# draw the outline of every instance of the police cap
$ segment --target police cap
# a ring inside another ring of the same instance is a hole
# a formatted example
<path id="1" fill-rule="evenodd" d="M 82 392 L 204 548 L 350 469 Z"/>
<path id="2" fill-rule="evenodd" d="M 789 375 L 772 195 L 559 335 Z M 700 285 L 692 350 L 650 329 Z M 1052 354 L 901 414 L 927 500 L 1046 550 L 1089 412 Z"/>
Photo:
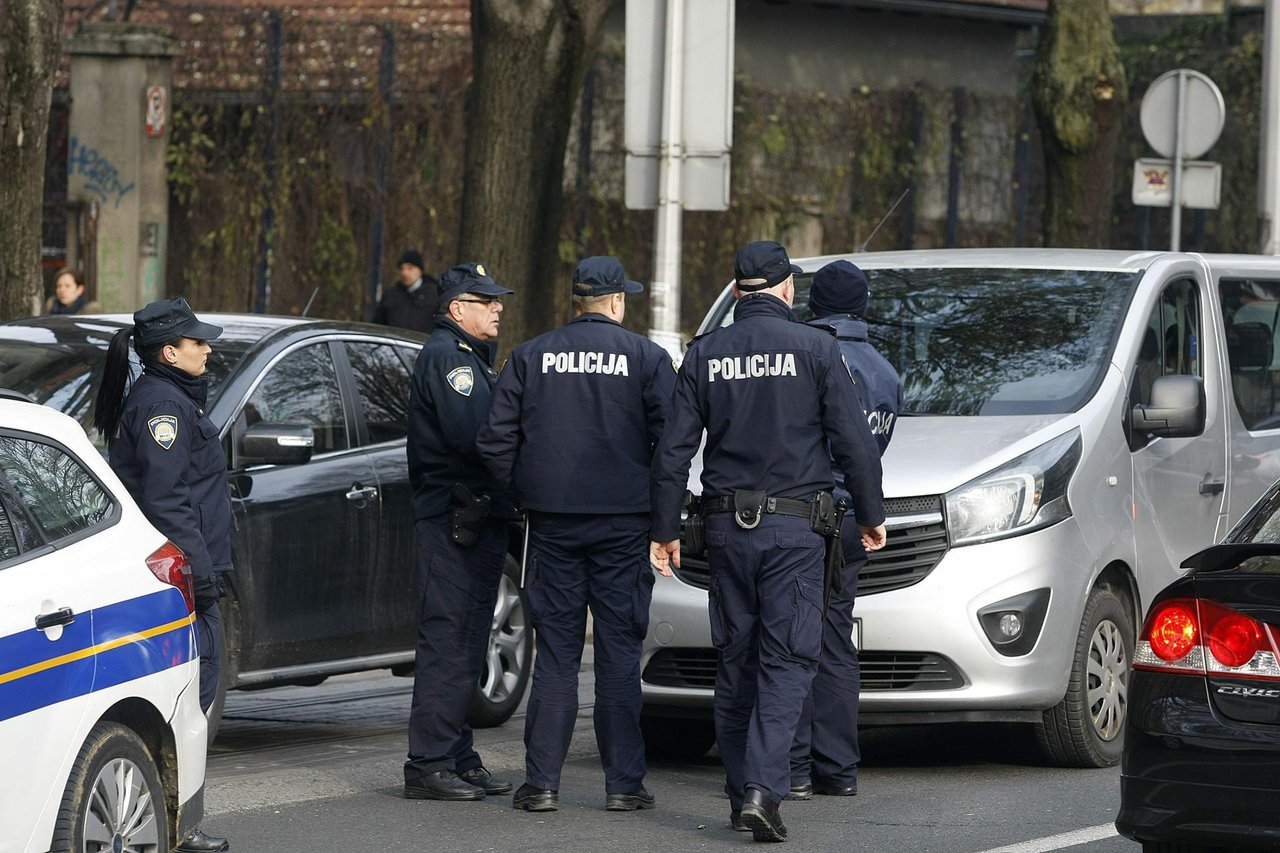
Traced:
<path id="1" fill-rule="evenodd" d="M 637 281 L 627 279 L 621 262 L 614 256 L 592 256 L 579 261 L 574 273 L 572 291 L 575 296 L 594 297 L 620 292 L 635 294 L 644 291 L 643 285 Z"/>
<path id="2" fill-rule="evenodd" d="M 184 298 L 179 297 L 171 300 L 160 300 L 148 304 L 133 315 L 136 339 L 144 346 L 162 344 L 180 338 L 187 338 L 199 340 L 210 340 L 219 337 L 223 331 L 222 327 L 202 322 L 197 318 Z"/>
<path id="3" fill-rule="evenodd" d="M 785 249 L 776 241 L 757 241 L 743 246 L 735 255 L 735 277 L 738 289 L 747 292 L 761 290 L 778 285 L 793 274 L 803 272 L 802 268 L 791 263 Z M 763 283 L 743 284 L 742 281 L 763 280 Z"/>
<path id="4" fill-rule="evenodd" d="M 480 263 L 463 263 L 452 267 L 441 275 L 439 282 L 439 298 L 442 306 L 465 293 L 493 298 L 514 293 L 514 291 L 499 285 L 488 274 L 485 266 Z"/>
<path id="5" fill-rule="evenodd" d="M 838 260 L 824 266 L 814 274 L 809 293 L 809 308 L 817 318 L 835 314 L 849 314 L 860 317 L 865 313 L 868 301 L 869 289 L 868 280 L 864 272 L 848 260 Z"/>

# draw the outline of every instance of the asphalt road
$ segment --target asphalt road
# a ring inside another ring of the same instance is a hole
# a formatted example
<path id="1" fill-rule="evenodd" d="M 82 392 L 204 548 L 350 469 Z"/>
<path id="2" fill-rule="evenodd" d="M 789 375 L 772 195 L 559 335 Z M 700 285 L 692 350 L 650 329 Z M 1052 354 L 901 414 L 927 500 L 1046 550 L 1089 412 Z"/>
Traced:
<path id="1" fill-rule="evenodd" d="M 590 704 L 592 675 L 584 663 L 581 712 L 562 782 L 560 812 L 536 815 L 512 810 L 509 794 L 473 803 L 410 802 L 400 796 L 411 680 L 383 674 L 339 677 L 317 687 L 232 693 L 207 774 L 205 830 L 230 837 L 234 853 L 360 853 L 380 851 L 581 851 L 722 850 L 754 847 L 749 834 L 731 832 L 720 764 L 715 753 L 696 761 L 651 763 L 646 784 L 659 801 L 656 810 L 630 813 L 604 812 L 603 777 L 595 751 Z M 965 725 L 870 730 L 864 734 L 859 796 L 851 799 L 823 797 L 782 806 L 792 838 L 787 850 L 908 851 L 915 853 L 1011 853 L 1064 850 L 1086 853 L 1137 853 L 1138 845 L 1115 835 L 1112 825 L 1118 801 L 1118 770 L 1066 770 L 1039 766 L 1028 734 L 1017 727 Z M 523 770 L 523 708 L 506 726 L 476 732 L 477 746 L 490 769 L 519 785 Z"/>

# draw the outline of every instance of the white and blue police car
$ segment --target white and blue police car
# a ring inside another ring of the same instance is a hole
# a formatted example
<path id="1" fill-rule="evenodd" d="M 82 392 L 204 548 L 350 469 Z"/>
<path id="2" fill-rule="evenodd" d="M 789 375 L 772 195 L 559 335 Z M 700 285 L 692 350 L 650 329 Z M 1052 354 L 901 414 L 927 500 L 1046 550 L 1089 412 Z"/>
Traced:
<path id="1" fill-rule="evenodd" d="M 199 823 L 202 816 L 207 723 L 198 703 L 198 667 L 190 567 L 184 555 L 150 525 L 74 419 L 0 391 L 0 853 L 48 851 L 165 853 Z"/>

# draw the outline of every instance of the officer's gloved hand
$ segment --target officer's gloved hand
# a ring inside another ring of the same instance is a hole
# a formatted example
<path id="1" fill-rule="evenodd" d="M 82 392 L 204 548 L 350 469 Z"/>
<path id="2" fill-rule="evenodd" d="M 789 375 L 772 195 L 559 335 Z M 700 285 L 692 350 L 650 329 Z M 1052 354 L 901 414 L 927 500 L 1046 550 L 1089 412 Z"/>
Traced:
<path id="1" fill-rule="evenodd" d="M 195 597 L 196 613 L 202 613 L 206 612 L 216 604 L 223 594 L 220 580 L 217 575 L 195 579 L 194 593 Z"/>

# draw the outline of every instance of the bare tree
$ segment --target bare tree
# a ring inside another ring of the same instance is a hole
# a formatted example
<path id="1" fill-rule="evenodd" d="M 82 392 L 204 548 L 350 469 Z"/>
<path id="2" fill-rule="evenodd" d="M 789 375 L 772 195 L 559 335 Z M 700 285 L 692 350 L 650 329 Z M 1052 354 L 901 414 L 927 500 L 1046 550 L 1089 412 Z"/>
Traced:
<path id="1" fill-rule="evenodd" d="M 40 255 L 46 140 L 53 77 L 59 64 L 62 0 L 5 0 L 0 5 L 0 320 L 38 312 L 41 292 Z"/>
<path id="2" fill-rule="evenodd" d="M 504 314 L 502 338 L 509 345 L 555 326 L 555 284 L 560 221 L 562 212 L 563 164 L 571 119 L 587 65 L 598 46 L 603 19 L 615 0 L 472 0 L 473 81 L 468 101 L 468 126 L 459 261 L 479 260 L 489 264 L 496 279 L 516 290 L 511 312 Z"/>
<path id="3" fill-rule="evenodd" d="M 1041 32 L 1033 81 L 1033 97 L 1044 144 L 1046 163 L 1046 209 L 1044 219 L 1044 241 L 1046 246 L 1108 247 L 1111 230 L 1114 168 L 1119 133 L 1128 96 L 1126 77 L 1115 38 L 1108 0 L 1050 0 L 1048 21 Z"/>

